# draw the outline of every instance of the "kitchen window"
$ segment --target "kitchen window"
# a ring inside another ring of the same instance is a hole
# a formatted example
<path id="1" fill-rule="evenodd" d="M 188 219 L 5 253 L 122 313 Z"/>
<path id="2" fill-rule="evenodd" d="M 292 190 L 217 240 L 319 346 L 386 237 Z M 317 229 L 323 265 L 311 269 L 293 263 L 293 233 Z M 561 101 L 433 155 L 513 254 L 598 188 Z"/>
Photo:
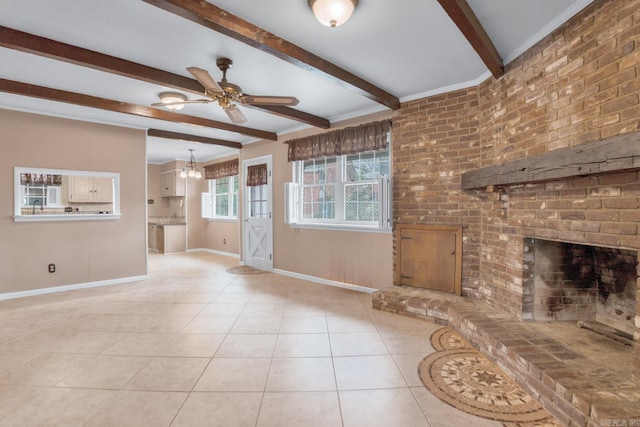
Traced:
<path id="1" fill-rule="evenodd" d="M 25 207 L 33 206 L 39 204 L 44 207 L 61 207 L 61 185 L 33 184 L 24 184 L 22 187 L 22 206 Z"/>

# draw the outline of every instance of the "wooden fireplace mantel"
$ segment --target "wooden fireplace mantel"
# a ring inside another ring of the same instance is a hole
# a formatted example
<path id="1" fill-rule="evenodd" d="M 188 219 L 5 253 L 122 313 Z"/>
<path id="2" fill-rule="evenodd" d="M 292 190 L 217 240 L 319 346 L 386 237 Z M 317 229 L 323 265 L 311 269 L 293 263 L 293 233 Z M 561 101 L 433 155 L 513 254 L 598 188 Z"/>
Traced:
<path id="1" fill-rule="evenodd" d="M 571 147 L 564 148 L 537 155 L 492 166 L 469 171 L 462 174 L 462 189 L 476 189 L 490 186 L 507 185 L 537 182 L 609 172 L 618 172 L 640 169 L 640 131 L 616 136 L 602 140 L 584 143 Z"/>

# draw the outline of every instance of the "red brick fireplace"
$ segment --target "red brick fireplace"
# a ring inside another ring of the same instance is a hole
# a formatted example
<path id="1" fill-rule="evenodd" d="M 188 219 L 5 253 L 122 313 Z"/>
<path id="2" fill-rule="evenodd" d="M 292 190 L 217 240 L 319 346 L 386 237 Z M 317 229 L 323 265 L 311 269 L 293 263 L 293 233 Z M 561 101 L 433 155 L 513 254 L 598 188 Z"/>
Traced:
<path id="1" fill-rule="evenodd" d="M 557 153 L 611 137 L 630 135 L 629 143 L 640 154 L 640 138 L 635 134 L 640 127 L 640 0 L 608 0 L 594 3 L 507 66 L 501 79 L 490 78 L 478 86 L 405 103 L 393 123 L 394 224 L 429 224 L 461 226 L 463 231 L 462 295 L 486 301 L 494 307 L 523 319 L 532 318 L 532 293 L 525 283 L 527 279 L 525 248 L 529 239 L 559 241 L 591 247 L 600 246 L 630 253 L 640 251 L 640 182 L 637 170 L 640 165 L 621 171 L 609 170 L 605 173 L 577 170 L 572 176 L 484 186 L 463 190 L 462 175 L 471 171 L 519 161 L 548 153 Z M 628 313 L 636 340 L 640 339 L 640 310 L 637 303 L 635 313 Z"/>

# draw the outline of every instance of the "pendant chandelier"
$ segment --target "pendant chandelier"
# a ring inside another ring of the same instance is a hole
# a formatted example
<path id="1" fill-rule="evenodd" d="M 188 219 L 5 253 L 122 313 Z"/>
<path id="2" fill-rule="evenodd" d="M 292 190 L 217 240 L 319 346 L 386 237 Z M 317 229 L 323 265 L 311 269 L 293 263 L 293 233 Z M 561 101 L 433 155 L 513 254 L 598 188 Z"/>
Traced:
<path id="1" fill-rule="evenodd" d="M 185 161 L 185 165 L 180 174 L 180 178 L 188 178 L 186 177 L 199 179 L 203 176 L 197 167 L 196 162 L 193 153 L 194 149 L 189 149 L 190 153 L 190 157 L 189 161 Z"/>

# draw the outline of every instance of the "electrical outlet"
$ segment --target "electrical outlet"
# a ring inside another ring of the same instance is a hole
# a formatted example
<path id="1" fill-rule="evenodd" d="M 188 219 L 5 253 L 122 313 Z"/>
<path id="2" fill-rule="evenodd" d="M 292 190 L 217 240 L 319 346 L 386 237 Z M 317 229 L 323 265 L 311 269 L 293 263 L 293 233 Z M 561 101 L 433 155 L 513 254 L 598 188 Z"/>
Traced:
<path id="1" fill-rule="evenodd" d="M 223 239 L 223 244 L 226 245 L 226 238 Z"/>
<path id="2" fill-rule="evenodd" d="M 48 269 L 49 273 L 55 273 L 56 269 L 56 268 L 55 264 L 52 263 L 48 265 Z"/>

